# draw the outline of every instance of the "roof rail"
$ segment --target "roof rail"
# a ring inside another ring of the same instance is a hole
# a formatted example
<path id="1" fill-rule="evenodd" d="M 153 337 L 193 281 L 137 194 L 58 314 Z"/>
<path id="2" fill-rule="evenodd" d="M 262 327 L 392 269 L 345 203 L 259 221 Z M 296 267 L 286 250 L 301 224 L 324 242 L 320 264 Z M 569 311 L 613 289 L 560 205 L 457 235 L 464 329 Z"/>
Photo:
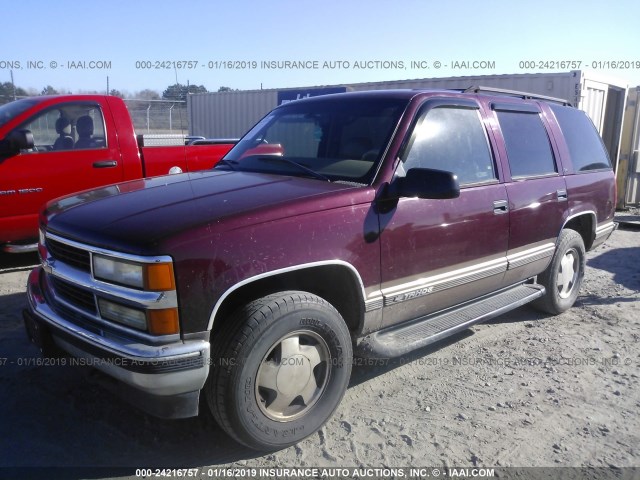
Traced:
<path id="1" fill-rule="evenodd" d="M 493 94 L 505 95 L 517 97 L 527 100 L 541 100 L 561 104 L 567 106 L 572 106 L 568 100 L 564 99 L 541 95 L 530 93 L 511 90 L 480 86 L 472 86 L 462 91 L 465 93 L 480 93 L 485 92 Z"/>

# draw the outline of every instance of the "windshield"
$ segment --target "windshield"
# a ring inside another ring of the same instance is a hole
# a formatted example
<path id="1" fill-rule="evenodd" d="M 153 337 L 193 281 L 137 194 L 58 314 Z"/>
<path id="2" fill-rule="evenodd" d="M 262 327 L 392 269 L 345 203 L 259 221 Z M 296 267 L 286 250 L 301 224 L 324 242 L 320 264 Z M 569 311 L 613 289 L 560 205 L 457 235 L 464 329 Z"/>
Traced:
<path id="1" fill-rule="evenodd" d="M 1 127 L 12 119 L 19 115 L 37 103 L 37 100 L 25 99 L 20 99 L 0 106 L 0 127 Z"/>
<path id="2" fill-rule="evenodd" d="M 260 121 L 225 157 L 215 168 L 311 177 L 326 181 L 344 181 L 363 184 L 371 182 L 406 104 L 408 100 L 360 98 L 341 98 L 337 97 L 330 100 L 294 102 L 273 111 Z"/>

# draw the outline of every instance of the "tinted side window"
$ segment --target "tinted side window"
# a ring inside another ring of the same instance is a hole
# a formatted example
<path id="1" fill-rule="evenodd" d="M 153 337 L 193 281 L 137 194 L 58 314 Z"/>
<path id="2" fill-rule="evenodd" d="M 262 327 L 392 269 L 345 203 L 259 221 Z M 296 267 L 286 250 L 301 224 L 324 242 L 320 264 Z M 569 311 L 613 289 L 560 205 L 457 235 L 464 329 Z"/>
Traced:
<path id="1" fill-rule="evenodd" d="M 504 111 L 496 111 L 505 142 L 512 177 L 536 176 L 550 174 L 557 172 L 549 139 L 539 114 L 534 112 Z"/>
<path id="2" fill-rule="evenodd" d="M 460 184 L 469 184 L 490 181 L 496 179 L 493 159 L 489 147 L 488 141 L 478 111 L 470 108 L 437 107 L 427 111 L 425 115 L 418 120 L 409 145 L 403 156 L 404 163 L 403 167 L 405 171 L 415 168 L 428 168 L 449 171 L 455 173 L 458 177 Z"/>
<path id="3" fill-rule="evenodd" d="M 572 163 L 576 172 L 608 168 L 611 168 L 610 160 L 604 146 L 596 129 L 592 122 L 584 112 L 577 109 L 555 105 L 550 106 L 559 124 L 568 147 Z"/>

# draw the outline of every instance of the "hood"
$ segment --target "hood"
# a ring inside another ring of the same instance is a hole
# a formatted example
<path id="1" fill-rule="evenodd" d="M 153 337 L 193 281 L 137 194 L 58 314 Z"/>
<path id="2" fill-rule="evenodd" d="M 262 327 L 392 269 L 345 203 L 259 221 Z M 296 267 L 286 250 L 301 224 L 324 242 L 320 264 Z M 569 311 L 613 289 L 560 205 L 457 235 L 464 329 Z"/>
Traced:
<path id="1" fill-rule="evenodd" d="M 101 247 L 139 254 L 150 250 L 161 240 L 193 227 L 207 225 L 214 231 L 223 231 L 295 214 L 304 203 L 306 212 L 331 207 L 321 200 L 331 193 L 352 189 L 353 186 L 302 178 L 244 172 L 208 171 L 138 180 L 78 193 L 72 196 L 60 198 L 48 204 L 43 214 L 49 231 L 71 239 Z M 310 205 L 306 200 L 317 199 Z"/>

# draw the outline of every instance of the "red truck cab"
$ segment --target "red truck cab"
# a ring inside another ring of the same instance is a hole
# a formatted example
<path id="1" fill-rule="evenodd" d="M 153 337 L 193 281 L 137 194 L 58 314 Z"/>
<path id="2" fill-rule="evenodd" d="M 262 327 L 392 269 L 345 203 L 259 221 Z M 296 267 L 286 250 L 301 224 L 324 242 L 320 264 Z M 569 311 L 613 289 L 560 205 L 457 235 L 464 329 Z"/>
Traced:
<path id="1" fill-rule="evenodd" d="M 174 172 L 199 170 L 210 168 L 231 148 L 232 142 L 193 146 L 176 145 L 172 146 L 144 147 L 139 146 L 128 110 L 123 100 L 117 97 L 98 95 L 65 95 L 26 98 L 0 106 L 0 243 L 5 251 L 14 252 L 35 250 L 38 212 L 49 200 L 78 191 L 134 179 L 168 174 L 172 168 Z"/>

